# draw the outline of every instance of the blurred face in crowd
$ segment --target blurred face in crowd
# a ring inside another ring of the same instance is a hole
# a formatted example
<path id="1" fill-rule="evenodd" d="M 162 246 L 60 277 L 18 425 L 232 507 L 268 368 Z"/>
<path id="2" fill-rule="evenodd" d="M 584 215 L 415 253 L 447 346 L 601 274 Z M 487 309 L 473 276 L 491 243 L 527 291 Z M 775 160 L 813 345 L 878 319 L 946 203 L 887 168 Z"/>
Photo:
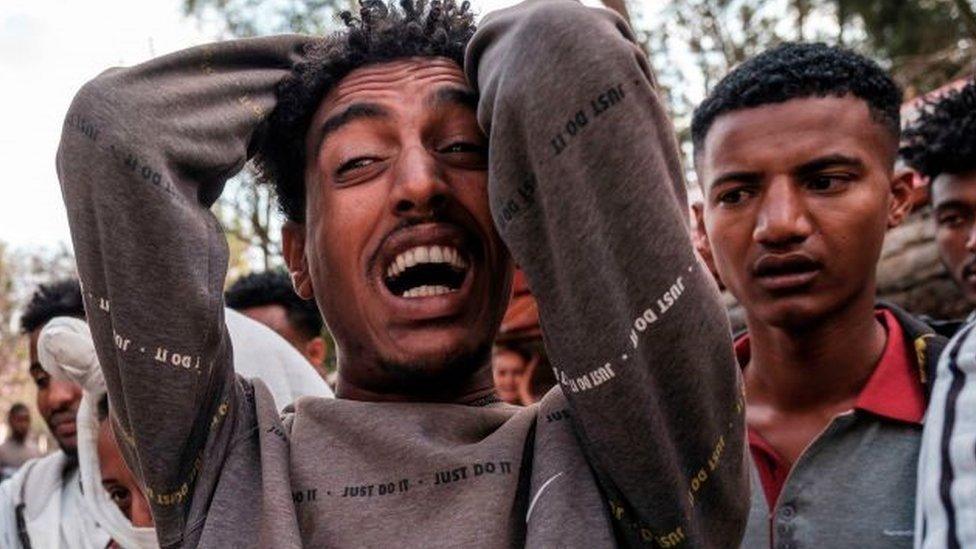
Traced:
<path id="1" fill-rule="evenodd" d="M 289 320 L 287 310 L 282 304 L 269 304 L 239 310 L 242 314 L 270 328 L 287 341 L 304 356 L 314 366 L 322 366 L 326 357 L 327 350 L 324 340 L 320 337 L 309 337 Z"/>
<path id="2" fill-rule="evenodd" d="M 783 328 L 803 328 L 858 300 L 874 300 L 876 267 L 886 230 L 900 222 L 908 210 L 911 187 L 911 175 L 892 173 L 898 140 L 872 116 L 865 102 L 852 96 L 799 99 L 731 112 L 717 118 L 706 136 L 703 148 L 696 157 L 696 167 L 704 188 L 703 232 L 710 256 L 724 284 L 743 305 L 750 320 Z"/>
<path id="3" fill-rule="evenodd" d="M 42 327 L 29 333 L 29 352 L 30 366 L 29 371 L 37 387 L 37 407 L 39 412 L 62 450 L 70 455 L 75 455 L 77 450 L 76 427 L 76 416 L 82 393 L 80 387 L 74 383 L 67 380 L 53 377 L 44 370 L 39 361 L 38 357 L 37 342 Z"/>
<path id="4" fill-rule="evenodd" d="M 526 362 L 521 354 L 504 347 L 497 347 L 492 358 L 493 379 L 497 396 L 502 400 L 508 403 L 515 404 L 521 404 L 520 386 L 526 373 Z"/>
<path id="5" fill-rule="evenodd" d="M 306 225 L 285 227 L 285 250 L 299 296 L 314 296 L 337 343 L 340 395 L 345 383 L 374 393 L 409 398 L 426 393 L 447 397 L 489 361 L 491 344 L 505 309 L 512 273 L 511 260 L 493 225 L 487 198 L 487 140 L 475 118 L 475 96 L 458 64 L 443 58 L 414 58 L 364 66 L 350 73 L 327 95 L 316 112 L 306 138 Z"/>
<path id="6" fill-rule="evenodd" d="M 141 487 L 130 470 L 125 463 L 108 419 L 100 421 L 97 444 L 97 451 L 103 487 L 114 502 L 134 527 L 153 527 L 154 523 L 151 515 L 148 501 L 145 496 Z"/>
<path id="7" fill-rule="evenodd" d="M 23 441 L 29 432 L 31 419 L 29 411 L 23 408 L 19 408 L 10 412 L 8 418 L 8 423 L 11 431 L 11 435 L 15 440 Z"/>
<path id="8" fill-rule="evenodd" d="M 936 239 L 941 259 L 945 267 L 970 304 L 976 306 L 976 172 L 965 174 L 940 174 L 931 183 L 931 198 L 936 226 Z"/>

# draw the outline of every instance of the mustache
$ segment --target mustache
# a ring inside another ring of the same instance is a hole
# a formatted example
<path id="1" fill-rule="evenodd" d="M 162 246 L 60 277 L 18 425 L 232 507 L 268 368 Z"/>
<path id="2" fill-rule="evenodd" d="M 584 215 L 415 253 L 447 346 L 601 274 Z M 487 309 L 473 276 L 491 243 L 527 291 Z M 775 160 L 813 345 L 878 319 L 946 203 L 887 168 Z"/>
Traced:
<path id="1" fill-rule="evenodd" d="M 58 410 L 51 414 L 49 422 L 51 426 L 56 426 L 69 421 L 76 421 L 76 412 L 66 408 L 62 409 Z"/>
<path id="2" fill-rule="evenodd" d="M 962 271 L 962 276 L 967 277 L 975 273 L 976 273 L 976 255 L 971 260 L 964 265 Z"/>

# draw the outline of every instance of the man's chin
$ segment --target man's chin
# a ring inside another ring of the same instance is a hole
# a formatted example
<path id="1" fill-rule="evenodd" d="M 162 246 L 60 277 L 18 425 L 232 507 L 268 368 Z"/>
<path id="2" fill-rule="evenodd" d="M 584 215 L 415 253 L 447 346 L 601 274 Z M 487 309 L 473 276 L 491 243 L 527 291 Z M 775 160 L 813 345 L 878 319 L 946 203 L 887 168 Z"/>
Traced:
<path id="1" fill-rule="evenodd" d="M 808 329 L 821 323 L 825 317 L 829 316 L 834 307 L 822 302 L 811 296 L 798 296 L 791 298 L 772 300 L 762 304 L 754 310 L 754 314 L 750 315 L 766 325 L 789 331 L 794 331 Z"/>
<path id="2" fill-rule="evenodd" d="M 489 362 L 491 350 L 490 341 L 470 347 L 436 350 L 432 349 L 411 353 L 407 356 L 381 358 L 379 362 L 380 369 L 396 384 L 399 392 L 423 395 L 436 393 L 441 395 L 462 389 L 480 369 L 484 368 Z"/>
<path id="3" fill-rule="evenodd" d="M 72 459 L 76 459 L 78 453 L 76 440 L 72 439 L 71 441 L 65 441 L 59 440 L 57 441 L 60 448 L 68 457 Z"/>

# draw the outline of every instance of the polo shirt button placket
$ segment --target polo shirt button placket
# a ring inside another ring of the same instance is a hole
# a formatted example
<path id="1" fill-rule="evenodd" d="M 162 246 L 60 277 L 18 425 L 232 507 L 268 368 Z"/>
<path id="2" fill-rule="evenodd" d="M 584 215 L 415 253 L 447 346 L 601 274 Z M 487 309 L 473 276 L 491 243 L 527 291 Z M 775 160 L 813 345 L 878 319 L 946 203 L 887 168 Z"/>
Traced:
<path id="1" fill-rule="evenodd" d="M 794 506 L 789 504 L 782 504 L 776 511 L 776 523 L 775 528 L 777 540 L 775 545 L 776 549 L 796 549 L 797 545 L 793 539 L 789 539 L 793 536 L 793 528 L 790 523 L 796 517 L 796 511 Z"/>

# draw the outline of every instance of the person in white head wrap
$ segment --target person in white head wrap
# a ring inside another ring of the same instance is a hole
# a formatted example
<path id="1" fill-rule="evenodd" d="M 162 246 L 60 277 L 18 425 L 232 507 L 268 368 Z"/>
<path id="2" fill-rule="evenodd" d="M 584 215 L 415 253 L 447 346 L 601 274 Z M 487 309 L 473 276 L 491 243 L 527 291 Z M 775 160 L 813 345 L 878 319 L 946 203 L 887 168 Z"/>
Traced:
<path id="1" fill-rule="evenodd" d="M 158 548 L 155 530 L 151 528 L 135 528 L 103 488 L 97 448 L 99 431 L 97 404 L 106 392 L 105 384 L 97 358 L 89 329 L 85 321 L 68 317 L 55 317 L 44 327 L 38 341 L 38 353 L 41 364 L 50 375 L 69 379 L 82 387 L 83 394 L 76 420 L 79 464 L 83 492 L 87 509 L 118 546 L 128 549 Z"/>
<path id="2" fill-rule="evenodd" d="M 159 548 L 154 529 L 134 526 L 102 486 L 102 471 L 98 457 L 99 420 L 98 403 L 107 391 L 87 323 L 77 318 L 58 317 L 51 320 L 42 331 L 38 343 L 40 364 L 53 376 L 68 378 L 82 387 L 83 395 L 77 418 L 78 457 L 85 502 L 91 514 L 120 548 Z M 226 311 L 226 322 L 235 352 L 235 368 L 243 377 L 259 377 L 269 388 L 280 410 L 296 399 L 305 395 L 333 397 L 332 392 L 307 361 L 282 338 L 266 327 L 230 309 Z M 145 497 L 133 492 L 132 497 Z"/>

